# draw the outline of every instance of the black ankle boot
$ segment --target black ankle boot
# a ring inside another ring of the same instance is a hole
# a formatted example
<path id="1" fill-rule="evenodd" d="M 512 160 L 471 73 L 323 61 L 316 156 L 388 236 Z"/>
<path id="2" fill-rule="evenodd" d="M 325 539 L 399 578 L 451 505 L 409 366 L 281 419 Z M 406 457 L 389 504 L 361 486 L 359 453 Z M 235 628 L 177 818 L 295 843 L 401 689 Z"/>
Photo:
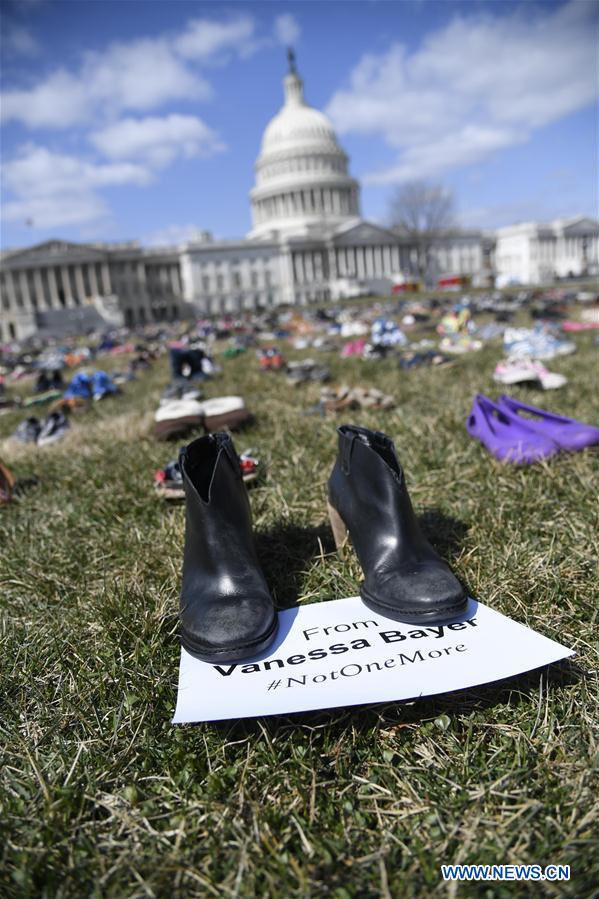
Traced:
<path id="1" fill-rule="evenodd" d="M 236 453 L 229 434 L 218 433 L 196 439 L 182 451 L 179 458 L 186 496 L 186 532 L 180 610 L 180 639 L 187 652 L 205 661 L 232 661 L 255 656 L 268 647 L 275 637 L 278 623 L 271 596 L 258 561 L 253 540 L 250 504 Z"/>
<path id="2" fill-rule="evenodd" d="M 368 607 L 390 618 L 411 623 L 441 622 L 463 613 L 467 606 L 467 597 L 464 590 L 449 568 L 423 536 L 415 517 L 393 442 L 384 434 L 346 425 L 339 428 L 339 453 L 329 481 L 329 512 L 336 544 L 340 549 L 348 530 L 365 576 L 360 596 Z"/>

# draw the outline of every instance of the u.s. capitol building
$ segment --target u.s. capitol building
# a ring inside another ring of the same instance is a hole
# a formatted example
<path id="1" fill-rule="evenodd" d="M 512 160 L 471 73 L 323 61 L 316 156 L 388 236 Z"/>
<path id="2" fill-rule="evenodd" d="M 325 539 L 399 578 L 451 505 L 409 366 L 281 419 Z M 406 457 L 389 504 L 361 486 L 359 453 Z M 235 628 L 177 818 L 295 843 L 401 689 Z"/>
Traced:
<path id="1" fill-rule="evenodd" d="M 3 253 L 0 268 L 0 342 L 37 334 L 63 333 L 108 325 L 138 325 L 177 318 L 266 309 L 284 304 L 307 305 L 369 293 L 388 294 L 393 284 L 418 277 L 418 250 L 409 236 L 364 220 L 360 213 L 360 185 L 349 173 L 349 161 L 328 118 L 305 101 L 302 81 L 292 59 L 284 83 L 284 105 L 266 127 L 256 165 L 256 181 L 250 196 L 253 226 L 246 239 L 214 241 L 209 232 L 198 232 L 198 238 L 176 248 L 146 249 L 137 244 L 80 244 L 54 239 L 32 247 Z M 429 277 L 444 274 L 467 276 L 475 283 L 490 283 L 494 264 L 502 278 L 536 281 L 556 275 L 582 274 L 599 259 L 599 223 L 583 217 L 544 226 L 500 230 L 496 239 L 480 232 L 458 230 L 446 233 L 429 248 L 427 263 Z M 535 258 L 544 259 L 544 268 L 527 264 Z"/>
<path id="2" fill-rule="evenodd" d="M 257 179 L 250 195 L 253 227 L 245 241 L 212 241 L 210 237 L 181 248 L 181 271 L 186 299 L 210 314 L 283 304 L 306 305 L 368 292 L 386 293 L 395 278 L 414 276 L 418 269 L 416 247 L 404 236 L 360 218 L 360 185 L 349 173 L 349 161 L 328 118 L 305 101 L 303 83 L 292 61 L 284 82 L 284 104 L 265 129 L 255 169 Z M 478 232 L 458 232 L 444 239 L 435 254 L 441 253 L 441 270 L 477 276 L 484 271 L 484 241 Z"/>

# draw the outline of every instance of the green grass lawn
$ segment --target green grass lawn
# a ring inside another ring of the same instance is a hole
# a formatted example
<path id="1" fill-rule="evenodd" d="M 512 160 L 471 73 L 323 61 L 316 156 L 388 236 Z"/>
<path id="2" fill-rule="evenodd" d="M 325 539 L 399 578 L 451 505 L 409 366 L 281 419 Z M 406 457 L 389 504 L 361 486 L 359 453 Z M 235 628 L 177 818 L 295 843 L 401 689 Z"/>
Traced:
<path id="1" fill-rule="evenodd" d="M 501 466 L 467 435 L 464 424 L 474 392 L 501 393 L 490 377 L 500 349 L 490 346 L 447 369 L 401 371 L 395 361 L 369 362 L 326 356 L 337 382 L 374 385 L 397 397 L 395 410 L 323 417 L 303 414 L 318 398 L 319 385 L 291 387 L 281 375 L 260 373 L 253 353 L 223 363 L 223 374 L 205 386 L 206 396 L 241 392 L 258 419 L 251 429 L 235 438 L 238 450 L 253 445 L 266 465 L 266 478 L 250 493 L 261 560 L 278 607 L 356 595 L 362 575 L 354 557 L 338 560 L 326 518 L 325 485 L 336 453 L 336 425 L 349 421 L 385 431 L 395 439 L 412 499 L 430 538 L 479 600 L 577 651 L 576 660 L 494 685 L 417 701 L 215 724 L 172 727 L 178 670 L 177 609 L 184 524 L 184 508 L 167 508 L 152 493 L 153 471 L 175 455 L 177 447 L 157 443 L 150 437 L 154 410 L 168 376 L 165 358 L 121 395 L 73 419 L 73 431 L 63 442 L 46 448 L 24 447 L 6 440 L 23 413 L 0 416 L 0 454 L 21 479 L 38 478 L 11 506 L 0 510 L 1 680 L 0 895 L 20 897 L 219 896 L 259 897 L 590 896 L 598 876 L 593 857 L 596 798 L 592 643 L 597 593 L 597 452 L 564 455 L 530 468 Z M 546 395 L 516 388 L 514 396 L 599 424 L 598 349 L 584 333 L 575 337 L 580 352 L 548 365 L 570 377 L 568 387 Z M 442 884 L 439 865 L 458 862 L 570 864 L 569 884 Z"/>

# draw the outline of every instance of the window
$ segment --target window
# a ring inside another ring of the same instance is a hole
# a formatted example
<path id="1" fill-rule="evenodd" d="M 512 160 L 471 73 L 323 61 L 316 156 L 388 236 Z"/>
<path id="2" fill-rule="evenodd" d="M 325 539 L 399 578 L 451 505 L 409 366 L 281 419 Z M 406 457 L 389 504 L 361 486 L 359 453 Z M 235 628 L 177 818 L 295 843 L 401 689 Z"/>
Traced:
<path id="1" fill-rule="evenodd" d="M 217 288 L 217 289 L 222 290 L 224 285 L 224 281 L 223 276 L 219 274 L 216 278 Z"/>
<path id="2" fill-rule="evenodd" d="M 234 287 L 240 287 L 241 285 L 241 277 L 240 273 L 236 271 L 236 272 L 233 273 L 233 283 Z"/>
<path id="3" fill-rule="evenodd" d="M 210 280 L 208 276 L 203 276 L 202 279 L 202 287 L 204 291 L 208 291 L 210 287 Z"/>

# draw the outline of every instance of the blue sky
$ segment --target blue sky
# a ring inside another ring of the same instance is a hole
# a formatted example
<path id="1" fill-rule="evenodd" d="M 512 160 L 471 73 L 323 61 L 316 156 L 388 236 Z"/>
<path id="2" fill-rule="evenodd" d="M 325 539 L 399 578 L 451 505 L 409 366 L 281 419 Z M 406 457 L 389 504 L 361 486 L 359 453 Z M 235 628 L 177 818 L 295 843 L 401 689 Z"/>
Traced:
<path id="1" fill-rule="evenodd" d="M 286 44 L 294 43 L 308 102 L 328 112 L 351 159 L 351 172 L 362 181 L 363 216 L 385 223 L 392 192 L 414 177 L 442 183 L 454 191 L 460 222 L 486 229 L 516 221 L 598 213 L 597 43 L 599 36 L 599 3 L 588 0 L 542 3 L 412 0 L 402 2 L 200 3 L 193 2 L 4 0 L 2 40 L 2 247 L 20 246 L 58 236 L 75 240 L 139 239 L 147 243 L 176 242 L 197 229 L 210 229 L 218 237 L 242 236 L 251 226 L 248 195 L 262 132 L 281 104 Z"/>

